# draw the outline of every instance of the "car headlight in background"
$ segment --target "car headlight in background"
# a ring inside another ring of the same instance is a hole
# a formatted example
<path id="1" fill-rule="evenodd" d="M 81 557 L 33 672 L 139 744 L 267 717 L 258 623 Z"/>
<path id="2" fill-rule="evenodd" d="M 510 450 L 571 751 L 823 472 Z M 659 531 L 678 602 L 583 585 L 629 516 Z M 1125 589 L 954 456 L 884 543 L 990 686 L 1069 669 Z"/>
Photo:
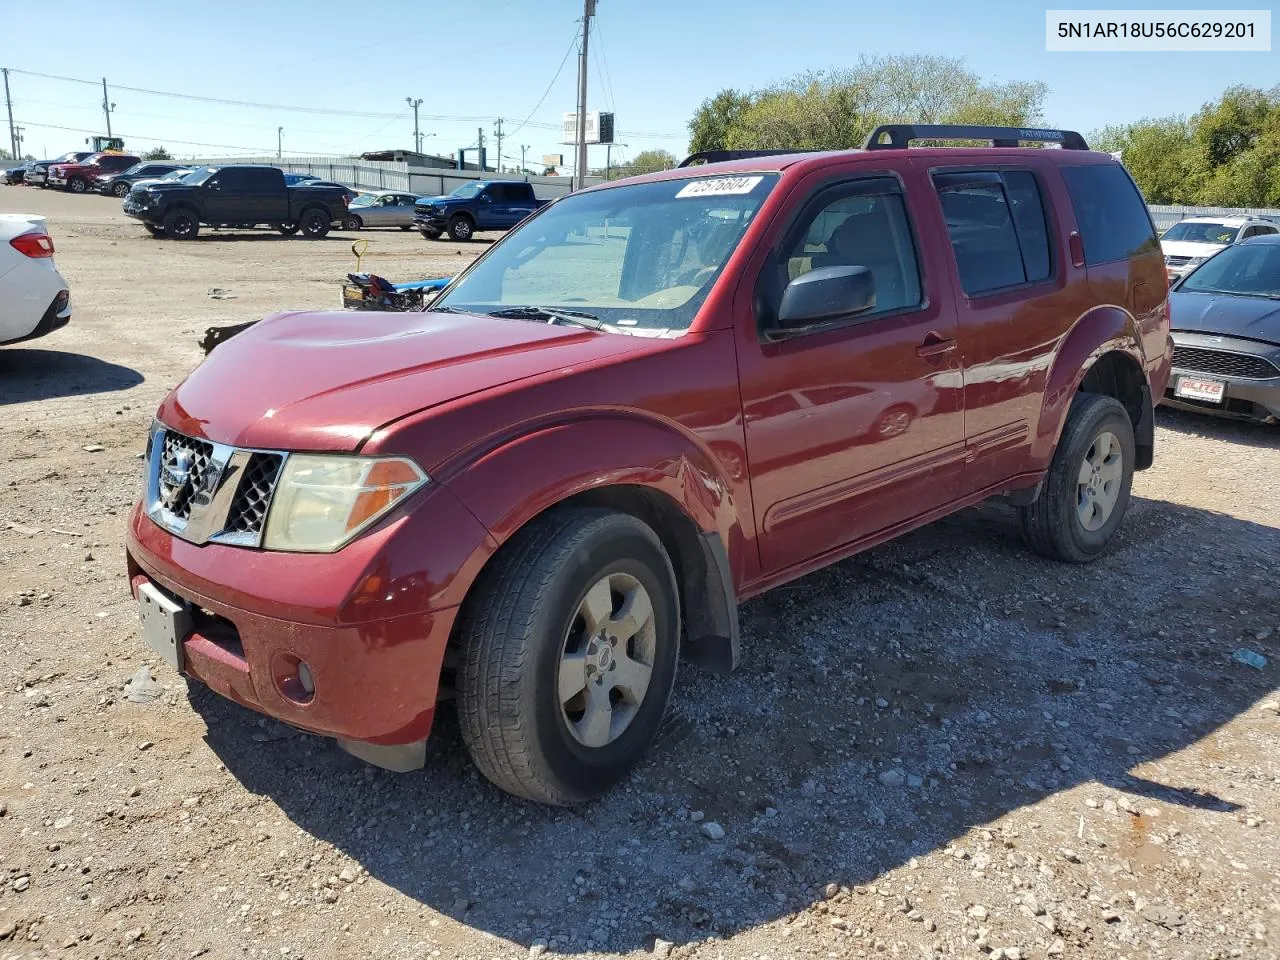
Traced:
<path id="1" fill-rule="evenodd" d="M 428 481 L 428 477 L 412 460 L 397 457 L 377 458 L 330 455 L 292 454 L 287 457 L 278 481 L 268 516 L 263 545 L 266 549 L 299 552 L 332 552 L 339 549 Z"/>

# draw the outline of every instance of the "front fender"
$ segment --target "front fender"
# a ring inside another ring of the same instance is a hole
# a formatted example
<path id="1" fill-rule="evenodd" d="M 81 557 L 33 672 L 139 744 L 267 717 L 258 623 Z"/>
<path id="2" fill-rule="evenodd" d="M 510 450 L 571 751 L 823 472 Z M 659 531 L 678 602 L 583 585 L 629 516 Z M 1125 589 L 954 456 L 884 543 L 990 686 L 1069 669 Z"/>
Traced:
<path id="1" fill-rule="evenodd" d="M 1145 374 L 1147 367 L 1141 344 L 1141 335 L 1133 315 L 1118 306 L 1105 305 L 1090 310 L 1081 316 L 1063 338 L 1059 345 L 1049 370 L 1040 417 L 1032 445 L 1032 456 L 1035 463 L 1048 464 L 1061 434 L 1070 404 L 1089 370 L 1100 357 L 1107 353 L 1118 352 L 1130 357 Z"/>

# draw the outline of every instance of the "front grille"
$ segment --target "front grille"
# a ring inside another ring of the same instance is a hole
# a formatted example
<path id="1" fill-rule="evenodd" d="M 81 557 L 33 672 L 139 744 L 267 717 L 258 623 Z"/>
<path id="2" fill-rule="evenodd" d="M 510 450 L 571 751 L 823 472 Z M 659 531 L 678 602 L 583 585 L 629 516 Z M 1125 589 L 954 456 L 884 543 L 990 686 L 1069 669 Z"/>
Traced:
<path id="1" fill-rule="evenodd" d="M 1266 359 L 1252 355 L 1212 349 L 1207 349 L 1175 345 L 1173 360 L 1174 368 L 1186 371 L 1246 379 L 1268 379 L 1280 376 L 1280 368 Z"/>
<path id="2" fill-rule="evenodd" d="M 160 468 L 163 483 L 164 472 L 179 467 L 184 455 L 190 479 L 179 487 L 172 504 L 167 505 L 170 513 L 182 520 L 189 519 L 192 497 L 196 491 L 202 488 L 213 452 L 213 445 L 206 441 L 188 437 L 166 430 L 164 437 Z"/>
<path id="3" fill-rule="evenodd" d="M 1165 257 L 1165 261 L 1166 265 L 1176 267 L 1185 265 L 1191 258 L 1187 256 L 1176 256 L 1170 255 Z"/>
<path id="4" fill-rule="evenodd" d="M 230 509 L 225 527 L 226 532 L 257 534 L 261 532 L 283 460 L 279 454 L 253 453 L 250 458 Z"/>

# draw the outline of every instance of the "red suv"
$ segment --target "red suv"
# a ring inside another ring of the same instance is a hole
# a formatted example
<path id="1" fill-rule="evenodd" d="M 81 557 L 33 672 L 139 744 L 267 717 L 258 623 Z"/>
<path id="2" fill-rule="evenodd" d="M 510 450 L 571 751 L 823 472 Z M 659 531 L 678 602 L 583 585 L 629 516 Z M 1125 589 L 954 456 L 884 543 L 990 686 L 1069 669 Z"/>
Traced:
<path id="1" fill-rule="evenodd" d="M 1106 550 L 1125 514 L 1133 471 L 1153 462 L 1153 398 L 1163 394 L 1171 360 L 1166 271 L 1142 195 L 1122 166 L 1069 131 L 897 126 L 879 129 L 863 151 L 745 156 L 602 185 L 566 197 L 536 213 L 458 276 L 426 313 L 276 315 L 222 345 L 162 402 L 150 435 L 145 495 L 130 516 L 128 564 L 148 643 L 187 676 L 246 706 L 338 741 L 356 755 L 395 770 L 419 766 L 438 703 L 455 698 L 465 742 L 481 771 L 502 789 L 546 803 L 569 804 L 599 795 L 627 773 L 655 737 L 682 657 L 719 671 L 739 661 L 737 606 L 742 600 L 994 495 L 1013 500 L 1032 549 L 1065 562 L 1087 562 Z M 994 147 L 906 148 L 919 139 L 991 139 Z"/>
<path id="2" fill-rule="evenodd" d="M 49 186 L 70 191 L 74 193 L 84 193 L 94 189 L 98 177 L 122 172 L 140 162 L 140 157 L 124 154 L 105 152 L 91 155 L 77 163 L 67 163 L 55 164 L 49 167 L 47 182 Z"/>

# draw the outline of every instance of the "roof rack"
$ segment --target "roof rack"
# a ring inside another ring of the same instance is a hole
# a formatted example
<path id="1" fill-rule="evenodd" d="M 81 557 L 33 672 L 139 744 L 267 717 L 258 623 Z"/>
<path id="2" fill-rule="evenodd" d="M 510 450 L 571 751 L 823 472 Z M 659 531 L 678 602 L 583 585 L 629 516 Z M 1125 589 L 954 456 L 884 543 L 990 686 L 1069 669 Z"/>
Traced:
<path id="1" fill-rule="evenodd" d="M 790 150 L 717 150 L 698 152 L 690 155 L 678 165 L 679 169 L 701 163 L 717 163 L 735 160 L 809 152 L 810 151 Z"/>
<path id="2" fill-rule="evenodd" d="M 1088 150 L 1088 146 L 1082 135 L 1075 131 L 1048 129 L 969 125 L 887 124 L 875 127 L 864 145 L 865 149 L 906 149 L 911 141 L 924 139 L 955 140 L 988 140 L 996 147 L 1017 147 L 1022 142 L 1043 142 L 1060 144 L 1063 149 Z M 887 142 L 880 141 L 885 135 L 889 138 Z"/>

